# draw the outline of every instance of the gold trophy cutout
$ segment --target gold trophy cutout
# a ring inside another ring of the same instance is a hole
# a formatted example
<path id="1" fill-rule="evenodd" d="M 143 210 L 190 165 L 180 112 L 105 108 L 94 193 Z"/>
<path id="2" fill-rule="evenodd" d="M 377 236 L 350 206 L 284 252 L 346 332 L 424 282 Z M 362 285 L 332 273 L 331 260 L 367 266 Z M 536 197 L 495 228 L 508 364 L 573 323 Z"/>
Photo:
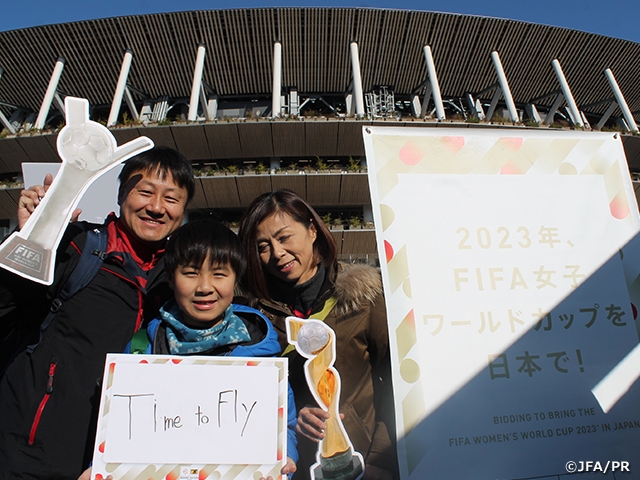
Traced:
<path id="1" fill-rule="evenodd" d="M 318 320 L 305 320 L 294 317 L 287 317 L 286 322 L 288 343 L 292 344 L 300 354 L 307 359 L 304 365 L 305 376 L 310 390 L 319 406 L 331 415 L 326 421 L 325 438 L 319 442 L 316 463 L 310 467 L 311 480 L 329 479 L 334 480 L 356 480 L 362 478 L 364 471 L 364 463 L 362 455 L 354 450 L 339 415 L 339 404 L 341 381 L 339 373 L 333 366 L 336 356 L 334 331 L 323 322 Z"/>

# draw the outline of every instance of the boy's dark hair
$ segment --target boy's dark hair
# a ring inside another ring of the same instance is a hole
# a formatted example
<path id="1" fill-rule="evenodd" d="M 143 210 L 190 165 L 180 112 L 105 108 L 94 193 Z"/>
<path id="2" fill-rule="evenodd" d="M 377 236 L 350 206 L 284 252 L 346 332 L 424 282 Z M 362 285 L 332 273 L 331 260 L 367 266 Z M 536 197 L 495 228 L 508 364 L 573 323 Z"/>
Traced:
<path id="1" fill-rule="evenodd" d="M 270 299 L 267 283 L 268 279 L 260 259 L 257 238 L 257 230 L 260 223 L 273 214 L 282 213 L 287 214 L 295 221 L 307 228 L 312 224 L 315 228 L 317 236 L 313 246 L 315 260 L 326 267 L 330 279 L 337 266 L 337 248 L 334 238 L 314 209 L 295 192 L 285 189 L 263 194 L 254 199 L 242 218 L 240 223 L 239 236 L 244 246 L 246 252 L 248 265 L 248 274 L 243 280 L 243 286 L 253 295 L 260 299 Z"/>
<path id="2" fill-rule="evenodd" d="M 118 178 L 120 184 L 118 194 L 118 199 L 122 198 L 125 185 L 131 176 L 137 172 L 151 172 L 156 173 L 163 181 L 170 173 L 173 180 L 178 186 L 186 189 L 188 194 L 187 203 L 191 200 L 195 192 L 195 181 L 191 164 L 181 153 L 171 148 L 163 146 L 157 146 L 127 160 Z"/>
<path id="3" fill-rule="evenodd" d="M 171 282 L 174 280 L 175 270 L 181 266 L 189 266 L 200 267 L 208 256 L 211 265 L 229 265 L 234 272 L 238 282 L 245 273 L 247 265 L 244 250 L 238 236 L 220 222 L 208 219 L 190 221 L 171 234 L 167 242 L 164 256 L 165 270 Z"/>

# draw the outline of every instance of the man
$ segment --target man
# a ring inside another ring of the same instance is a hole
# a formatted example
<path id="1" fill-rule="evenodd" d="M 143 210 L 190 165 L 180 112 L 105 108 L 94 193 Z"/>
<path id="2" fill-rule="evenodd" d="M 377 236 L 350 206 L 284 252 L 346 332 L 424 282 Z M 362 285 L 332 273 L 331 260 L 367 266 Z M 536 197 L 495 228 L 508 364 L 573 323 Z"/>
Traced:
<path id="1" fill-rule="evenodd" d="M 190 164 L 180 153 L 165 147 L 157 147 L 128 160 L 119 177 L 119 218 L 112 213 L 103 226 L 91 226 L 107 231 L 107 252 L 96 252 L 104 259 L 101 268 L 88 285 L 63 303 L 33 349 L 21 352 L 10 365 L 0 383 L 0 479 L 30 478 L 45 479 L 77 479 L 91 460 L 100 395 L 100 387 L 106 352 L 121 352 L 143 321 L 154 317 L 158 308 L 171 295 L 164 277 L 162 254 L 166 238 L 181 225 L 187 203 L 193 196 L 195 185 Z M 79 224 L 71 224 L 65 233 L 57 253 L 54 284 L 50 287 L 43 287 L 6 272 L 0 272 L 0 323 L 12 315 L 38 314 L 40 322 L 46 314 L 41 305 L 49 306 L 79 261 L 87 236 L 87 228 Z M 19 204 L 19 225 L 24 224 L 44 193 L 43 186 L 22 191 Z"/>

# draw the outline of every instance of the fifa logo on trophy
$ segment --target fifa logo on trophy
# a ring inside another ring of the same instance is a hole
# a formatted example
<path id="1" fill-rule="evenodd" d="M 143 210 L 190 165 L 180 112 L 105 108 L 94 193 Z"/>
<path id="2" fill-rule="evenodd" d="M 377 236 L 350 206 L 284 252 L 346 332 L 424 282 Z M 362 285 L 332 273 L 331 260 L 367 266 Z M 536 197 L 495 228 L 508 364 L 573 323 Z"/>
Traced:
<path id="1" fill-rule="evenodd" d="M 323 322 L 318 320 L 303 320 L 296 317 L 287 317 L 286 322 L 288 342 L 293 345 L 300 354 L 307 359 L 304 366 L 305 376 L 310 390 L 319 406 L 329 413 L 330 417 L 326 420 L 325 438 L 319 442 L 316 463 L 310 467 L 311 478 L 315 480 L 325 479 L 340 480 L 356 480 L 362 477 L 364 470 L 364 463 L 362 455 L 354 450 L 340 418 L 339 405 L 341 382 L 339 373 L 333 366 L 336 356 L 334 331 Z"/>

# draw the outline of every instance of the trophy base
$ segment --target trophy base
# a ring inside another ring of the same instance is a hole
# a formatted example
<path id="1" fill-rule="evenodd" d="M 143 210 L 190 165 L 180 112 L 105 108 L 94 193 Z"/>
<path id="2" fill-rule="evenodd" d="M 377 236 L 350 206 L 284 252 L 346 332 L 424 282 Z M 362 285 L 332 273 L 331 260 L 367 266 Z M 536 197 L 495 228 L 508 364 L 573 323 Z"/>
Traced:
<path id="1" fill-rule="evenodd" d="M 51 268 L 52 252 L 37 244 L 27 239 L 20 237 L 18 233 L 14 233 L 4 242 L 0 248 L 0 266 L 21 276 L 46 285 L 50 285 L 53 281 Z"/>
<path id="2" fill-rule="evenodd" d="M 353 454 L 353 450 L 349 449 L 344 452 L 339 453 L 331 457 L 320 457 L 320 463 L 311 467 L 312 478 L 316 480 L 355 480 L 361 477 L 364 472 L 364 463 L 360 453 Z"/>

